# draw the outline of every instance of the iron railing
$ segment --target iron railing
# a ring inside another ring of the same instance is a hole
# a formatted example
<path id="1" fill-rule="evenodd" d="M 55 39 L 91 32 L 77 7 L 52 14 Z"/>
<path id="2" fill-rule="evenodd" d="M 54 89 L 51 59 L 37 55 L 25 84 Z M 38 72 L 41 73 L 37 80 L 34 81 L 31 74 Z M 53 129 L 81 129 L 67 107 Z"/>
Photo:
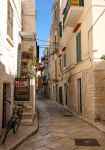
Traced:
<path id="1" fill-rule="evenodd" d="M 28 78 L 15 78 L 14 94 L 14 101 L 29 101 L 30 99 L 30 79 Z"/>

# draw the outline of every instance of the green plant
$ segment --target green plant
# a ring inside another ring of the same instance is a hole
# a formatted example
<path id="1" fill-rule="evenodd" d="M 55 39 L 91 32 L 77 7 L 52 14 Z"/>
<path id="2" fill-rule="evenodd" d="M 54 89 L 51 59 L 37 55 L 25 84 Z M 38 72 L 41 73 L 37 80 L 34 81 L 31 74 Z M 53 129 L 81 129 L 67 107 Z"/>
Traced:
<path id="1" fill-rule="evenodd" d="M 100 59 L 105 60 L 105 54 L 100 57 L 102 58 Z"/>
<path id="2" fill-rule="evenodd" d="M 32 70 L 29 70 L 28 75 L 28 77 L 32 78 L 36 76 L 36 71 L 34 69 L 30 69 Z"/>
<path id="3" fill-rule="evenodd" d="M 35 56 L 33 59 L 29 61 L 28 66 L 29 64 L 30 68 L 35 66 L 38 65 L 38 61 L 39 62 L 37 58 Z"/>
<path id="4" fill-rule="evenodd" d="M 27 65 L 29 72 L 32 72 L 33 68 L 35 70 L 39 65 L 39 61 L 35 56 L 33 59 L 29 61 Z"/>
<path id="5" fill-rule="evenodd" d="M 28 75 L 30 78 L 35 77 L 36 73 L 36 69 L 35 71 L 36 66 L 40 65 L 39 64 L 39 62 L 37 58 L 35 56 L 33 59 L 29 61 L 27 65 L 28 69 Z"/>
<path id="6" fill-rule="evenodd" d="M 32 52 L 34 49 L 35 48 L 31 45 L 28 50 Z"/>

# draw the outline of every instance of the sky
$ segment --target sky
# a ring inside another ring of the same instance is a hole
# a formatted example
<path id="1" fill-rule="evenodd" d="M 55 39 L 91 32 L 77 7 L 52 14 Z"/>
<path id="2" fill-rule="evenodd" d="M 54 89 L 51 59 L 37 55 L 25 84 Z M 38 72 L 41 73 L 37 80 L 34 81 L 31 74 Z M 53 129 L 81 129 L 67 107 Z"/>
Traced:
<path id="1" fill-rule="evenodd" d="M 51 24 L 52 16 L 51 12 L 53 1 L 54 0 L 36 0 L 36 12 L 37 16 L 36 20 L 36 24 L 37 40 L 39 46 L 43 45 L 41 46 L 44 48 L 40 48 L 40 59 L 43 54 L 43 51 L 46 44 L 46 42 L 39 41 L 38 39 L 46 41 L 48 41 L 48 36 L 49 38 Z"/>

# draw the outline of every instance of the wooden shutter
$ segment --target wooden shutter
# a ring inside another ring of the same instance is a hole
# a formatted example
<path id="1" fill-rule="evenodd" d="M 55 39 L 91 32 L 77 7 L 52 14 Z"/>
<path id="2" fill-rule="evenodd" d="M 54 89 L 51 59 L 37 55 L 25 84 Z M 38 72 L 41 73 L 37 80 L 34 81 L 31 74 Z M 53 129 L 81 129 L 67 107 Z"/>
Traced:
<path id="1" fill-rule="evenodd" d="M 80 31 L 76 38 L 76 44 L 77 56 L 77 62 L 80 62 L 81 60 L 81 33 Z"/>

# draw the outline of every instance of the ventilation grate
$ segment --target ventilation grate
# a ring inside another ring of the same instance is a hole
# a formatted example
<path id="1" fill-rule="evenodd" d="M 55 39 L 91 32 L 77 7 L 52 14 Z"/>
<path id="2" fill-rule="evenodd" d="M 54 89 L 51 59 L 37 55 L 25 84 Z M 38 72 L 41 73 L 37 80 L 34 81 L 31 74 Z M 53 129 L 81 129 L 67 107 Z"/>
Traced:
<path id="1" fill-rule="evenodd" d="M 100 145 L 96 139 L 75 139 L 75 144 L 78 146 L 100 146 Z"/>

